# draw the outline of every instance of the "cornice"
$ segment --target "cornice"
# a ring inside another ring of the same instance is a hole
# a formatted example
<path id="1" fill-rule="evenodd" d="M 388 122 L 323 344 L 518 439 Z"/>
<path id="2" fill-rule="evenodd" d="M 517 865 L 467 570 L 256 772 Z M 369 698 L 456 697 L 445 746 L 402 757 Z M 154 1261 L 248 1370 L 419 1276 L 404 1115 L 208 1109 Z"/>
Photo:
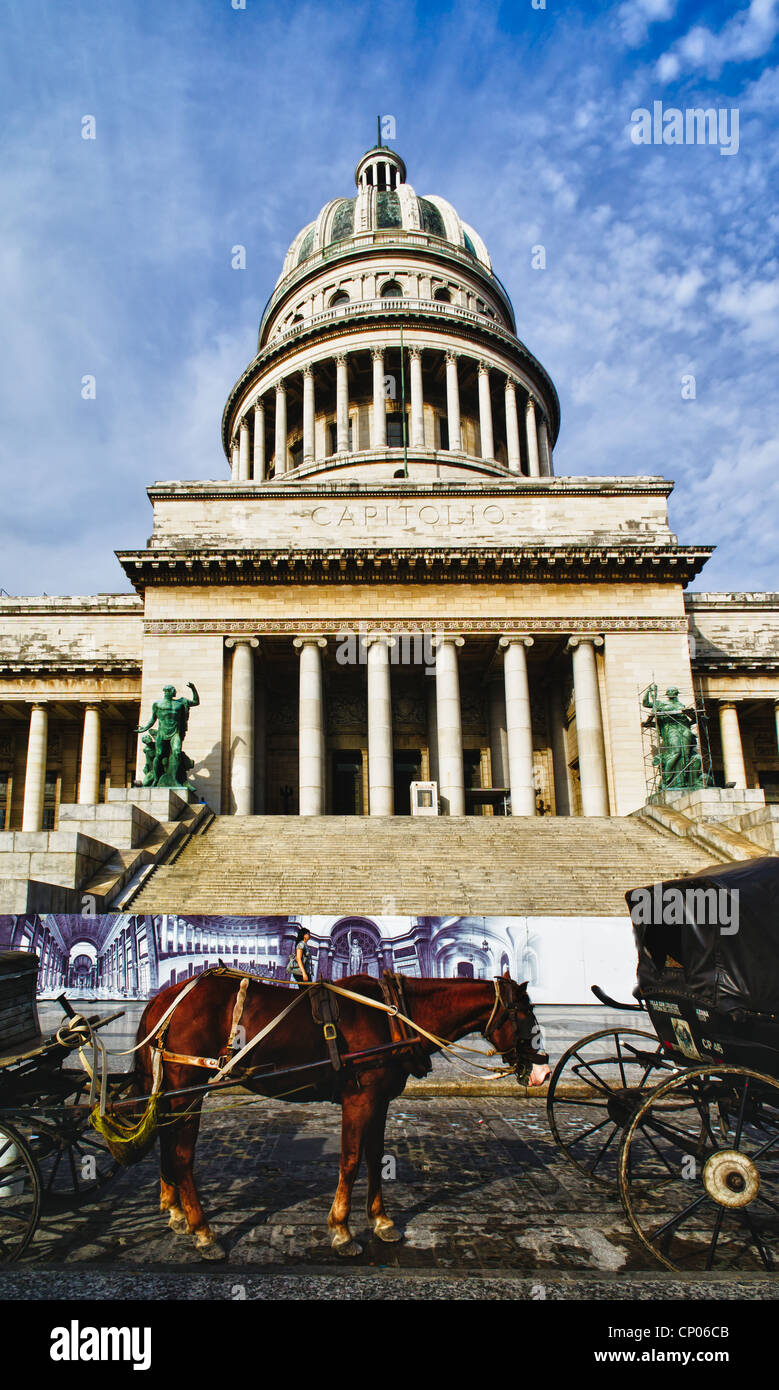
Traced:
<path id="1" fill-rule="evenodd" d="M 228 501 L 273 499 L 292 501 L 329 498 L 346 501 L 370 498 L 408 502 L 424 496 L 444 501 L 462 498 L 473 501 L 485 497 L 566 496 L 669 496 L 674 488 L 673 482 L 659 476 L 610 477 L 577 475 L 531 478 L 517 475 L 507 479 L 499 478 L 471 483 L 461 482 L 423 482 L 415 480 L 402 484 L 389 480 L 374 482 L 327 482 L 291 481 L 285 484 L 263 482 L 220 480 L 194 481 L 159 481 L 147 487 L 149 500 L 184 501 L 191 499 Z M 354 465 L 360 461 L 355 455 Z"/>
<path id="2" fill-rule="evenodd" d="M 374 548 L 346 547 L 327 549 L 276 549 L 224 548 L 116 552 L 120 563 L 139 593 L 149 584 L 177 585 L 269 583 L 359 583 L 382 582 L 419 583 L 435 578 L 450 582 L 571 582 L 609 579 L 615 582 L 671 582 L 686 585 L 698 573 L 712 552 L 712 547 L 640 546 L 529 546 Z"/>
<path id="3" fill-rule="evenodd" d="M 638 632 L 685 633 L 686 625 L 684 618 L 666 617 L 649 618 L 598 616 L 584 618 L 579 615 L 568 617 L 477 618 L 399 617 L 368 621 L 364 616 L 273 619 L 263 618 L 239 619 L 148 619 L 143 626 L 146 635 L 220 633 L 231 636 L 254 635 L 312 635 L 362 634 L 377 631 L 412 636 L 438 632 L 485 636 L 540 634 L 557 635 Z"/>

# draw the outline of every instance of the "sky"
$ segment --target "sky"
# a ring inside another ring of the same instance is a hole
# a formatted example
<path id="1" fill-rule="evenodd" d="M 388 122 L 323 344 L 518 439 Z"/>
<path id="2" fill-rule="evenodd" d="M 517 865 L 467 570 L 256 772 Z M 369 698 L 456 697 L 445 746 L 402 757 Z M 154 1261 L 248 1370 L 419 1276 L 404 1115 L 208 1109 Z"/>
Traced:
<path id="1" fill-rule="evenodd" d="M 395 117 L 397 148 L 418 194 L 441 194 L 480 232 L 514 304 L 518 335 L 550 372 L 561 398 L 562 426 L 554 461 L 557 474 L 662 475 L 675 481 L 670 522 L 681 543 L 717 546 L 695 589 L 779 589 L 776 544 L 779 507 L 777 197 L 779 181 L 779 0 L 545 0 L 362 3 L 247 0 L 5 0 L 0 21 L 0 477 L 0 588 L 11 594 L 120 592 L 129 588 L 113 551 L 144 547 L 153 521 L 145 487 L 157 480 L 226 478 L 219 423 L 227 393 L 256 351 L 257 327 L 290 241 L 332 196 L 353 196 L 353 166 L 375 141 L 377 113 Z M 701 107 L 719 110 L 729 142 L 637 144 L 637 110 L 655 111 Z M 234 245 L 246 246 L 246 269 L 232 268 Z M 94 399 L 82 398 L 86 376 L 94 377 Z"/>

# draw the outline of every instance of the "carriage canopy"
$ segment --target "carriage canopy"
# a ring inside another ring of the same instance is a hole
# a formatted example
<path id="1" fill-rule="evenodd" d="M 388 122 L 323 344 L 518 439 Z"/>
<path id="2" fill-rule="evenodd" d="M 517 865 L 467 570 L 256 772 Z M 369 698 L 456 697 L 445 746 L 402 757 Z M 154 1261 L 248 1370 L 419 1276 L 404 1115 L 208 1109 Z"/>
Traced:
<path id="1" fill-rule="evenodd" d="M 779 856 L 767 857 L 712 867 L 696 874 L 632 890 L 626 894 L 638 952 L 638 993 L 646 995 L 665 987 L 682 992 L 729 1013 L 741 1008 L 768 1014 L 779 1014 Z"/>

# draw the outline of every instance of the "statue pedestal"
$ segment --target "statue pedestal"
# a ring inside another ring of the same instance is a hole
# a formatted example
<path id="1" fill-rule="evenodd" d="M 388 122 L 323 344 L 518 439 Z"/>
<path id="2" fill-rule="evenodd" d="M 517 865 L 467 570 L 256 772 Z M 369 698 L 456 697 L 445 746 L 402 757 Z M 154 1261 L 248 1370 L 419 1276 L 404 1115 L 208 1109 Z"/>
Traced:
<path id="1" fill-rule="evenodd" d="M 730 821 L 734 818 L 756 812 L 765 806 L 765 792 L 761 789 L 749 789 L 708 787 L 697 789 L 669 789 L 656 793 L 652 798 L 653 804 L 669 806 L 694 820 Z"/>

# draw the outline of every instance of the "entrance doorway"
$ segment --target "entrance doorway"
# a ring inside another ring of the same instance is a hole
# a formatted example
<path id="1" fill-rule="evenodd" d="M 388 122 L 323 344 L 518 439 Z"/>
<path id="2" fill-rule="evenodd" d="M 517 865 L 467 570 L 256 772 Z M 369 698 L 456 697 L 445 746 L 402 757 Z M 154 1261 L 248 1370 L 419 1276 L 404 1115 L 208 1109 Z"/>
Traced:
<path id="1" fill-rule="evenodd" d="M 395 751 L 393 762 L 394 770 L 394 809 L 396 815 L 411 815 L 411 798 L 410 787 L 412 782 L 421 780 L 421 753 L 419 749 L 409 750 L 403 750 Z"/>
<path id="2" fill-rule="evenodd" d="M 333 814 L 350 815 L 361 815 L 363 810 L 362 785 L 362 750 L 336 750 L 332 756 L 332 788 Z"/>

